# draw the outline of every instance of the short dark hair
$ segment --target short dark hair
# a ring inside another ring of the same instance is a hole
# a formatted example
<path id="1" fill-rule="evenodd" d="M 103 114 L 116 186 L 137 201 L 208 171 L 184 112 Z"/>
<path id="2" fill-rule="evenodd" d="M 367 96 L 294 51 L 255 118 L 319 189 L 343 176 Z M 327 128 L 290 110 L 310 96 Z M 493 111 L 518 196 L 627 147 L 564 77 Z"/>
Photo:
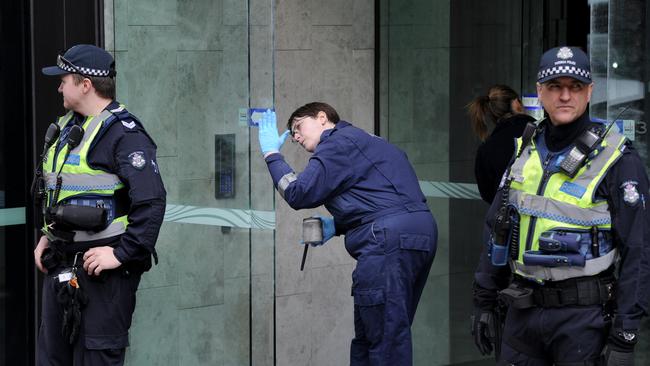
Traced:
<path id="1" fill-rule="evenodd" d="M 293 121 L 300 118 L 310 116 L 308 117 L 316 118 L 319 112 L 323 111 L 326 115 L 329 121 L 335 124 L 339 122 L 340 118 L 337 112 L 333 107 L 326 103 L 320 102 L 312 102 L 302 106 L 294 111 L 289 118 L 287 122 L 287 127 L 290 131 L 292 126 Z"/>
<path id="2" fill-rule="evenodd" d="M 77 74 L 72 74 L 76 86 L 86 78 L 90 80 L 98 95 L 103 98 L 114 100 L 116 95 L 115 79 L 112 77 L 106 77 L 88 76 Z"/>

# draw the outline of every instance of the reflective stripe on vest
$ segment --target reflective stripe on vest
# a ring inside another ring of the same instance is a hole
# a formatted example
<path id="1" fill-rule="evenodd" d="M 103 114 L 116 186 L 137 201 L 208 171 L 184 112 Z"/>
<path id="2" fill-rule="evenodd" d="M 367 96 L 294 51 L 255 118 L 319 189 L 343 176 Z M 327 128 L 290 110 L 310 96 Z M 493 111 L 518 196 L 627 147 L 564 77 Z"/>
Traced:
<path id="1" fill-rule="evenodd" d="M 569 224 L 587 227 L 597 226 L 611 224 L 611 215 L 606 204 L 602 204 L 589 208 L 581 208 L 574 205 L 544 197 L 530 194 L 520 191 L 514 190 L 510 192 L 510 203 L 517 209 L 520 214 L 531 216 L 540 217 Z"/>
<path id="2" fill-rule="evenodd" d="M 47 158 L 43 165 L 44 175 L 48 192 L 48 203 L 52 206 L 74 197 L 82 197 L 86 195 L 113 196 L 116 190 L 121 189 L 124 185 L 117 175 L 93 168 L 88 165 L 87 158 L 90 146 L 103 125 L 103 122 L 113 115 L 112 111 L 104 110 L 98 117 L 87 117 L 83 124 L 84 134 L 79 144 L 68 153 L 68 145 L 63 146 L 57 155 L 56 149 L 59 143 L 58 139 L 49 149 Z M 74 231 L 75 233 L 73 241 L 89 241 L 113 237 L 124 233 L 128 224 L 127 215 L 116 218 L 101 232 Z M 73 116 L 73 111 L 69 113 L 59 119 L 59 126 L 62 130 L 69 122 Z M 60 176 L 62 182 L 57 202 L 52 202 L 54 191 L 56 187 L 57 176 Z M 121 105 L 115 112 L 125 108 Z M 62 161 L 67 154 L 67 162 Z M 53 161 L 56 155 L 57 161 Z"/>
<path id="3" fill-rule="evenodd" d="M 594 202 L 596 189 L 610 168 L 622 156 L 621 149 L 627 138 L 611 130 L 601 144 L 600 150 L 586 165 L 581 168 L 573 179 L 560 172 L 553 173 L 543 182 L 545 171 L 535 145 L 535 139 L 525 148 L 519 158 L 512 164 L 509 177 L 512 181 L 509 196 L 509 202 L 520 214 L 519 257 L 515 260 L 511 260 L 511 267 L 515 273 L 538 281 L 549 280 L 558 280 L 596 274 L 610 267 L 615 262 L 617 250 L 613 250 L 601 257 L 587 260 L 585 267 L 557 267 L 549 268 L 538 266 L 527 266 L 523 264 L 523 255 L 526 250 L 539 251 L 539 236 L 544 232 L 551 230 L 588 230 L 595 226 L 600 230 L 611 230 L 611 215 L 606 201 Z M 517 152 L 522 143 L 521 137 L 517 142 Z M 541 195 L 536 195 L 541 188 Z"/>
<path id="4" fill-rule="evenodd" d="M 73 241 L 78 242 L 90 241 L 108 238 L 120 235 L 126 231 L 127 223 L 121 220 L 116 219 L 111 222 L 108 227 L 101 231 L 96 233 L 92 232 L 81 231 L 77 230 L 73 231 L 75 233 Z"/>
<path id="5" fill-rule="evenodd" d="M 92 175 L 90 174 L 83 174 L 61 173 L 60 175 L 63 183 L 61 189 L 67 191 L 75 191 L 84 192 L 96 190 L 113 190 L 122 184 L 119 178 L 115 175 L 109 173 Z M 45 177 L 47 189 L 55 190 L 57 173 L 46 173 Z"/>

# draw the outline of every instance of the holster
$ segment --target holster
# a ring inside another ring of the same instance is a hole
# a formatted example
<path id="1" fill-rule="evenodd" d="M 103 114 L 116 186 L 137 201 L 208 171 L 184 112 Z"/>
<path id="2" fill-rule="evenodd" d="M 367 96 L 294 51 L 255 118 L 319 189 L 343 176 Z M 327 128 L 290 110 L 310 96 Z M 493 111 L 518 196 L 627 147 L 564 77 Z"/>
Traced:
<path id="1" fill-rule="evenodd" d="M 50 246 L 44 249 L 41 256 L 41 261 L 42 265 L 46 268 L 48 272 L 50 272 L 60 265 L 64 259 L 64 253 L 59 249 L 57 245 L 52 245 L 51 242 Z"/>

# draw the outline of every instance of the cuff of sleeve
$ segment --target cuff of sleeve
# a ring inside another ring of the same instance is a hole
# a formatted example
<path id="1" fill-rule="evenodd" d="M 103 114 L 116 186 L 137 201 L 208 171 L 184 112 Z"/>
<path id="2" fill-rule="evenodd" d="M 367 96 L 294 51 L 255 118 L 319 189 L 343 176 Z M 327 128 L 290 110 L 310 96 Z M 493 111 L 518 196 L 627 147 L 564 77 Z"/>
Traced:
<path id="1" fill-rule="evenodd" d="M 270 155 L 265 158 L 265 161 L 267 164 L 275 161 L 282 160 L 284 159 L 281 153 L 277 152 L 279 153 L 274 153 Z"/>
<path id="2" fill-rule="evenodd" d="M 640 325 L 640 320 L 632 318 L 623 314 L 617 314 L 614 319 L 613 328 L 620 329 L 637 331 Z"/>
<path id="3" fill-rule="evenodd" d="M 113 248 L 113 253 L 117 260 L 122 264 L 128 262 L 128 258 L 127 254 L 124 249 L 120 246 L 118 246 Z"/>

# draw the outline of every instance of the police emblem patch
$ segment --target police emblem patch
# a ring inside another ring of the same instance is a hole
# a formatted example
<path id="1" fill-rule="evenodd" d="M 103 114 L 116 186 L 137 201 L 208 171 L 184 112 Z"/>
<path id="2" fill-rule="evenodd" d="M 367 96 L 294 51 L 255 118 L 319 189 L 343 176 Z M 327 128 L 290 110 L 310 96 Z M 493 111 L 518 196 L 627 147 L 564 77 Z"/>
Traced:
<path id="1" fill-rule="evenodd" d="M 639 201 L 640 195 L 637 189 L 638 182 L 634 181 L 628 181 L 623 183 L 620 187 L 623 192 L 623 199 L 627 204 L 631 205 L 635 205 Z"/>
<path id="2" fill-rule="evenodd" d="M 143 151 L 135 151 L 128 155 L 129 161 L 131 165 L 135 168 L 139 170 L 142 170 L 146 164 L 146 159 Z"/>
<path id="3" fill-rule="evenodd" d="M 561 47 L 563 48 L 560 48 L 556 56 L 557 56 L 557 58 L 565 60 L 573 57 L 573 54 L 570 48 L 566 47 Z"/>

